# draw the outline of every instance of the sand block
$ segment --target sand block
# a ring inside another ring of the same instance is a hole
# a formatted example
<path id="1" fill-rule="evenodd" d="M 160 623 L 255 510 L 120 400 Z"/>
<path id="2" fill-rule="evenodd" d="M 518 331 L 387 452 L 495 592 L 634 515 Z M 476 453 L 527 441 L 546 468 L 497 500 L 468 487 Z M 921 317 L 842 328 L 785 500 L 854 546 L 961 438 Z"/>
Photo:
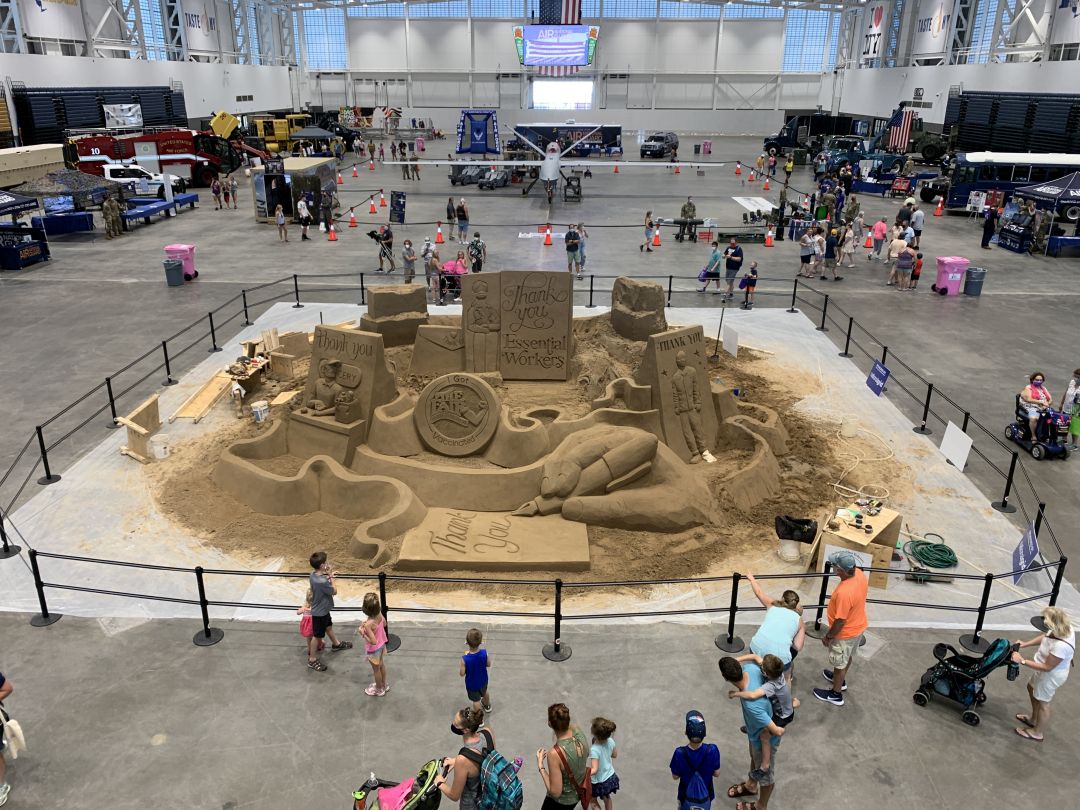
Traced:
<path id="1" fill-rule="evenodd" d="M 465 370 L 471 372 L 493 372 L 499 370 L 500 314 L 499 308 L 500 294 L 500 273 L 479 275 L 473 274 L 461 277 L 463 309 L 462 323 L 465 343 Z"/>
<path id="2" fill-rule="evenodd" d="M 657 282 L 621 277 L 614 282 L 612 293 L 611 321 L 615 332 L 621 336 L 633 340 L 644 341 L 651 335 L 666 331 L 668 327 L 665 313 L 666 295 L 663 287 Z"/>
<path id="3" fill-rule="evenodd" d="M 415 425 L 423 443 L 432 451 L 446 456 L 459 457 L 481 452 L 491 440 L 498 426 L 500 411 L 498 401 L 491 386 L 475 375 L 461 373 L 445 375 L 429 383 L 420 395 L 414 410 Z"/>
<path id="4" fill-rule="evenodd" d="M 289 414 L 288 447 L 290 453 L 302 458 L 310 458 L 317 455 L 329 456 L 345 466 L 351 464 L 356 448 L 366 437 L 368 426 L 367 420 L 359 419 L 349 423 L 338 422 L 332 417 L 318 417 L 296 411 Z"/>
<path id="5" fill-rule="evenodd" d="M 414 343 L 419 325 L 427 323 L 428 318 L 426 296 L 426 288 L 421 285 L 389 285 L 369 289 L 367 297 L 367 312 L 360 320 L 361 329 L 383 335 L 385 346 L 399 346 Z"/>
<path id="6" fill-rule="evenodd" d="M 567 380 L 573 348 L 572 315 L 572 274 L 563 272 L 523 271 L 504 271 L 499 274 L 499 370 L 505 380 Z"/>
<path id="7" fill-rule="evenodd" d="M 519 517 L 500 512 L 477 512 L 458 509 L 431 508 L 422 523 L 405 534 L 396 568 L 400 570 L 461 569 L 481 571 L 535 570 L 552 571 L 586 571 L 590 564 L 587 531 L 585 524 L 564 520 L 561 516 Z"/>
<path id="8" fill-rule="evenodd" d="M 707 371 L 707 351 L 702 326 L 694 326 L 670 330 L 649 337 L 641 365 L 635 376 L 637 384 L 652 386 L 652 407 L 659 410 L 664 433 L 664 441 L 686 462 L 698 454 L 698 439 L 710 450 L 716 447 L 717 418 Z M 686 358 L 686 369 L 680 372 L 677 360 L 680 353 Z"/>
<path id="9" fill-rule="evenodd" d="M 297 357 L 307 357 L 311 352 L 311 344 L 308 332 L 296 331 L 284 333 L 279 335 L 280 345 L 275 351 L 279 351 L 285 354 Z"/>
<path id="10" fill-rule="evenodd" d="M 426 324 L 419 326 L 415 340 L 409 374 L 418 377 L 431 377 L 465 370 L 465 347 L 462 331 L 459 327 Z"/>

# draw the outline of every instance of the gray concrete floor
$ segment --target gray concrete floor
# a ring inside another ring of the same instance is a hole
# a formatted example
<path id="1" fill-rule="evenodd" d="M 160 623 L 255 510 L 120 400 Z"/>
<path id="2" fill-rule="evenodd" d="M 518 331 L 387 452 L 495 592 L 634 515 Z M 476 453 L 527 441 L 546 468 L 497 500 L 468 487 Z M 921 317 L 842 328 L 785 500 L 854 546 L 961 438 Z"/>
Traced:
<path id="1" fill-rule="evenodd" d="M 452 713 L 466 702 L 456 666 L 466 626 L 394 625 L 404 644 L 386 660 L 392 691 L 381 700 L 363 695 L 371 670 L 355 650 L 326 656 L 329 672 L 309 672 L 295 628 L 227 622 L 224 641 L 212 648 L 194 648 L 190 621 L 159 621 L 132 625 L 67 617 L 45 629 L 31 628 L 24 614 L 0 616 L 5 673 L 16 687 L 7 707 L 22 723 L 30 749 L 10 770 L 13 810 L 179 808 L 286 810 L 343 808 L 371 770 L 389 779 L 406 778 L 428 759 L 454 753 L 457 740 L 447 731 Z M 853 671 L 844 707 L 829 707 L 813 699 L 809 689 L 820 685 L 825 650 L 811 639 L 798 665 L 795 693 L 804 703 L 780 748 L 777 789 L 771 807 L 807 810 L 872 807 L 883 810 L 1020 806 L 1034 795 L 1047 806 L 1070 806 L 1071 739 L 1080 698 L 1070 683 L 1054 698 L 1055 721 L 1043 745 L 1022 741 L 1013 734 L 1014 713 L 1027 710 L 1023 680 L 1010 684 L 1001 669 L 991 675 L 980 727 L 967 727 L 951 704 L 916 708 L 910 697 L 937 641 L 957 642 L 952 636 L 910 631 L 874 631 Z M 550 743 L 545 706 L 563 700 L 583 728 L 598 714 L 617 722 L 619 791 L 616 808 L 673 807 L 675 790 L 666 769 L 673 748 L 682 743 L 683 716 L 691 707 L 704 713 L 710 739 L 722 749 L 718 792 L 744 776 L 747 760 L 739 713 L 717 671 L 713 628 L 668 626 L 564 629 L 574 655 L 564 663 L 549 663 L 539 653 L 547 638 L 541 631 L 483 625 L 491 659 L 492 724 L 501 752 L 524 759 L 525 808 L 538 808 L 543 791 L 535 770 L 535 750 Z M 339 619 L 341 633 L 355 632 L 355 623 Z"/>

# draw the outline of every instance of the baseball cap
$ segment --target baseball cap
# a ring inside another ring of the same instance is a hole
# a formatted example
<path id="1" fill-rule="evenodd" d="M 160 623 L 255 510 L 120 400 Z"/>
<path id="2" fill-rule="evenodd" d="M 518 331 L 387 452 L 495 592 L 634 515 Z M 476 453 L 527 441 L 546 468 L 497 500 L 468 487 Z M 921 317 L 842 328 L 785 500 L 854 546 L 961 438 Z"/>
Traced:
<path id="1" fill-rule="evenodd" d="M 852 552 L 844 550 L 839 550 L 828 557 L 829 561 L 835 567 L 840 568 L 846 571 L 852 571 L 858 566 L 858 560 Z"/>
<path id="2" fill-rule="evenodd" d="M 686 713 L 685 730 L 685 734 L 688 739 L 704 739 L 706 735 L 706 726 L 705 721 L 701 713 L 697 710 L 691 710 Z"/>

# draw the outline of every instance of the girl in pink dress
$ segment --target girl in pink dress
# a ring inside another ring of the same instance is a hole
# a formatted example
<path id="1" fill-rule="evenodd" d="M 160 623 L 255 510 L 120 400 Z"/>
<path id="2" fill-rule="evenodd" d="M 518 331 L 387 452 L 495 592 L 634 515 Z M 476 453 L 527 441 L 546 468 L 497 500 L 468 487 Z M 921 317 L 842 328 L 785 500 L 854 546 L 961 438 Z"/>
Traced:
<path id="1" fill-rule="evenodd" d="M 385 620 L 382 614 L 380 601 L 377 593 L 369 592 L 364 597 L 362 608 L 366 618 L 359 628 L 359 632 L 365 643 L 365 655 L 373 671 L 374 681 L 365 690 L 365 694 L 372 696 L 383 696 L 389 691 L 384 660 L 386 651 L 387 636 Z"/>

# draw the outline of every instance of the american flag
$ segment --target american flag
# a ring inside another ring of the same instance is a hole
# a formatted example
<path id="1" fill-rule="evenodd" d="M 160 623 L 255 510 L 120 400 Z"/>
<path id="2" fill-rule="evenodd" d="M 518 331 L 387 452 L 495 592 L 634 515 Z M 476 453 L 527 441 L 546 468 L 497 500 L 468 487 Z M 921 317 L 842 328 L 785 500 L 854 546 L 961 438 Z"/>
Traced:
<path id="1" fill-rule="evenodd" d="M 567 24 L 578 25 L 581 21 L 581 0 L 540 0 L 539 13 L 539 22 L 543 25 L 552 25 Z M 581 69 L 577 66 L 557 65 L 543 65 L 538 68 L 538 74 L 542 76 L 567 76 L 575 74 Z M 552 57 L 557 59 L 557 52 L 560 46 L 555 43 L 549 47 L 553 52 Z M 537 53 L 537 48 L 534 44 L 532 50 L 533 55 Z M 576 53 L 580 50 L 575 46 L 572 50 Z"/>
<path id="2" fill-rule="evenodd" d="M 889 133 L 887 147 L 900 151 L 906 151 L 909 143 L 913 120 L 915 116 L 915 111 L 908 109 L 897 110 L 888 123 Z"/>

